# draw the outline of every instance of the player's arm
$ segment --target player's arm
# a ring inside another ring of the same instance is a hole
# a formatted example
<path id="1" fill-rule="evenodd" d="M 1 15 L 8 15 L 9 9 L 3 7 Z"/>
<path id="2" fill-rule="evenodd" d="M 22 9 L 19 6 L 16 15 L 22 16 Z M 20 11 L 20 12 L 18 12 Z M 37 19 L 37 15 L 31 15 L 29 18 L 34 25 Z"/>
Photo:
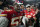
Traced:
<path id="1" fill-rule="evenodd" d="M 36 22 L 36 17 L 34 13 L 33 16 L 33 18 Z"/>
<path id="2" fill-rule="evenodd" d="M 34 17 L 33 18 L 36 22 L 36 17 Z"/>

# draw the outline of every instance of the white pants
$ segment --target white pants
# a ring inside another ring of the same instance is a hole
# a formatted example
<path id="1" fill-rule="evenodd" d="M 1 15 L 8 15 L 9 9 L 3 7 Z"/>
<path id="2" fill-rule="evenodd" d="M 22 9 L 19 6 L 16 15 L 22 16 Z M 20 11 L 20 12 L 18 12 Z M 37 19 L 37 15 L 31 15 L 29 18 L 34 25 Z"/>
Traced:
<path id="1" fill-rule="evenodd" d="M 8 19 L 5 17 L 0 17 L 0 27 L 7 27 L 8 25 Z"/>
<path id="2" fill-rule="evenodd" d="M 23 17 L 22 21 L 25 26 L 25 22 L 28 21 L 27 22 L 29 21 L 27 17 L 23 16 Z M 26 20 L 26 21 L 25 21 L 25 20 Z"/>

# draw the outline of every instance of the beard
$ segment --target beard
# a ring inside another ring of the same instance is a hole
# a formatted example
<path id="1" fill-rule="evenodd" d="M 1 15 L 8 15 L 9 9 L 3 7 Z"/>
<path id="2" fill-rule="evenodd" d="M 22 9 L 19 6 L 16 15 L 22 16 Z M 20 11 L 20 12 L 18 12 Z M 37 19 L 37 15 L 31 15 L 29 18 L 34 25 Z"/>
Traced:
<path id="1" fill-rule="evenodd" d="M 29 13 L 31 10 L 28 10 Z"/>
<path id="2" fill-rule="evenodd" d="M 16 12 L 20 13 L 20 10 L 16 10 Z"/>

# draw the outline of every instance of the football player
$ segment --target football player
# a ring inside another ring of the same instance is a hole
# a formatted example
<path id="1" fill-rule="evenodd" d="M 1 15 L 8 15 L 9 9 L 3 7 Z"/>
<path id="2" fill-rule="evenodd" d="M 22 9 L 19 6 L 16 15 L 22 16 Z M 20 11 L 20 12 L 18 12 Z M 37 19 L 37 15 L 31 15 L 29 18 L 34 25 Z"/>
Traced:
<path id="1" fill-rule="evenodd" d="M 34 9 L 34 5 L 31 5 L 30 7 L 32 11 L 36 11 Z"/>
<path id="2" fill-rule="evenodd" d="M 32 21 L 32 17 L 36 22 L 35 11 L 33 11 L 30 9 L 30 5 L 27 4 L 26 7 L 27 10 L 24 11 L 25 15 L 22 20 L 22 21 L 25 26 L 27 20 L 27 24 L 29 20 L 30 21 L 30 18 Z M 30 25 L 30 27 L 32 23 L 31 22 L 29 23 Z M 27 25 L 26 24 L 26 26 L 27 26 Z"/>
<path id="3" fill-rule="evenodd" d="M 7 18 L 9 21 L 8 27 L 11 27 L 11 22 L 12 16 L 14 12 L 13 10 L 5 10 L 0 14 L 7 14 Z"/>

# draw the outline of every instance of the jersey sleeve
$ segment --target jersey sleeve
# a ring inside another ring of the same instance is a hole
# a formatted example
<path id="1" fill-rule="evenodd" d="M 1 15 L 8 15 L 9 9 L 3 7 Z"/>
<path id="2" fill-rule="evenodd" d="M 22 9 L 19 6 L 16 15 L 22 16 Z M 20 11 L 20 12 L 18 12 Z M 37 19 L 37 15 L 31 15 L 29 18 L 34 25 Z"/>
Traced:
<path id="1" fill-rule="evenodd" d="M 3 14 L 4 14 L 4 12 L 0 13 Z"/>
<path id="2" fill-rule="evenodd" d="M 6 13 L 8 12 L 4 11 L 0 14 L 8 14 Z"/>

